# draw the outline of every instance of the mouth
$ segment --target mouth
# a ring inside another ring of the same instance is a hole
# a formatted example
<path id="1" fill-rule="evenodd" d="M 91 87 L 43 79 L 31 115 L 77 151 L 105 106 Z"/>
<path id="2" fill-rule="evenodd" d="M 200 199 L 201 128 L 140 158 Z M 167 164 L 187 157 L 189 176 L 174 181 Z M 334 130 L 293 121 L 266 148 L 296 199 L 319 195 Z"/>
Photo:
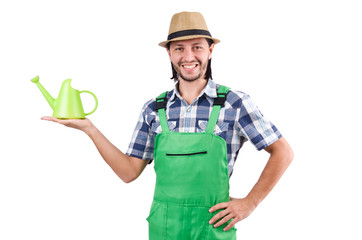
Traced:
<path id="1" fill-rule="evenodd" d="M 200 65 L 198 64 L 194 63 L 196 64 L 181 64 L 181 67 L 187 71 L 191 71 L 195 69 Z"/>

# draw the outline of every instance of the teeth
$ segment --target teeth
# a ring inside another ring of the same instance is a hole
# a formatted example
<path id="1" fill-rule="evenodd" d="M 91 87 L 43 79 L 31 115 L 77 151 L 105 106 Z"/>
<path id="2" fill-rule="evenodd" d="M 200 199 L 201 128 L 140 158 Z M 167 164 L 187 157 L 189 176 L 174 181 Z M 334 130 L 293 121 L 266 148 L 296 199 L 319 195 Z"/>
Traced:
<path id="1" fill-rule="evenodd" d="M 185 65 L 182 67 L 190 69 L 196 67 L 196 64 L 192 65 L 188 65 L 188 66 Z"/>

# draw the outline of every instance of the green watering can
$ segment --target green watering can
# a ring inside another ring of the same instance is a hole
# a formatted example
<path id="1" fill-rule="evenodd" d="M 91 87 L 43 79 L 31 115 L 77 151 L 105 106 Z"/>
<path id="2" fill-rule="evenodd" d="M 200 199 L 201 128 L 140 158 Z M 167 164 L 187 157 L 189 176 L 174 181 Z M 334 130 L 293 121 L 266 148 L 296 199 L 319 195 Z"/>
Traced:
<path id="1" fill-rule="evenodd" d="M 43 86 L 39 83 L 39 76 L 38 76 L 30 80 L 36 84 L 53 110 L 53 117 L 61 119 L 68 119 L 72 118 L 81 119 L 88 115 L 94 113 L 98 105 L 98 101 L 96 97 L 92 92 L 88 91 L 80 91 L 72 88 L 70 84 L 71 83 L 71 79 L 64 80 L 62 85 L 57 99 L 54 99 Z M 95 101 L 95 106 L 93 110 L 88 113 L 84 113 L 84 112 L 80 96 L 81 93 L 89 93 L 94 97 Z"/>

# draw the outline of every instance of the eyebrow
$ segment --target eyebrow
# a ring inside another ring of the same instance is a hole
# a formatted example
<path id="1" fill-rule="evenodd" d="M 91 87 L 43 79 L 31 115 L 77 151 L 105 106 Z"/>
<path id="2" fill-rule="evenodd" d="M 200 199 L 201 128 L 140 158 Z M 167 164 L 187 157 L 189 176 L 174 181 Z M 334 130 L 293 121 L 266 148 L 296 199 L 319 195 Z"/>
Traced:
<path id="1" fill-rule="evenodd" d="M 193 43 L 192 46 L 196 45 L 200 45 L 203 43 L 201 42 L 195 42 L 197 43 Z M 184 44 L 180 43 L 178 43 L 174 46 L 184 46 Z"/>

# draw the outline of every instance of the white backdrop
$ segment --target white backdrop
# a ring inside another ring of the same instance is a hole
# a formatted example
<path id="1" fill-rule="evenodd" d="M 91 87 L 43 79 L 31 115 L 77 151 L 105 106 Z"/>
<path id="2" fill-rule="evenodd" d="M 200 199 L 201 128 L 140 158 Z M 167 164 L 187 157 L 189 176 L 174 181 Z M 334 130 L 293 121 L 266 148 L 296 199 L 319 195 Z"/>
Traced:
<path id="1" fill-rule="evenodd" d="M 103 161 L 89 138 L 82 132 L 41 120 L 41 116 L 52 114 L 50 107 L 30 79 L 39 74 L 42 83 L 55 98 L 64 79 L 71 78 L 74 89 L 94 91 L 99 100 L 98 110 L 88 118 L 122 151 L 126 150 L 141 109 L 145 101 L 172 87 L 170 64 L 165 50 L 156 45 L 166 38 L 171 17 L 174 13 L 182 11 L 201 11 L 214 37 L 222 40 L 215 48 L 213 58 L 213 76 L 215 81 L 250 94 L 264 115 L 278 127 L 293 148 L 296 158 L 277 186 L 249 218 L 237 224 L 239 239 L 362 239 L 360 217 L 362 213 L 360 147 L 361 123 L 362 119 L 360 89 L 357 85 L 362 78 L 362 18 L 360 1 L 330 1 L 324 0 L 286 1 L 177 1 L 49 1 L 0 1 L 0 66 L 1 80 L 0 95 L 1 113 L 0 136 L 0 239 L 53 239 L 147 239 L 147 217 L 152 198 L 155 178 L 152 165 L 148 166 L 140 177 L 131 184 L 124 184 Z M 231 196 L 244 197 L 254 184 L 265 164 L 268 156 L 264 151 L 258 152 L 247 142 L 239 155 L 231 181 Z M 87 110 L 92 108 L 93 100 L 85 97 L 84 104 Z"/>

